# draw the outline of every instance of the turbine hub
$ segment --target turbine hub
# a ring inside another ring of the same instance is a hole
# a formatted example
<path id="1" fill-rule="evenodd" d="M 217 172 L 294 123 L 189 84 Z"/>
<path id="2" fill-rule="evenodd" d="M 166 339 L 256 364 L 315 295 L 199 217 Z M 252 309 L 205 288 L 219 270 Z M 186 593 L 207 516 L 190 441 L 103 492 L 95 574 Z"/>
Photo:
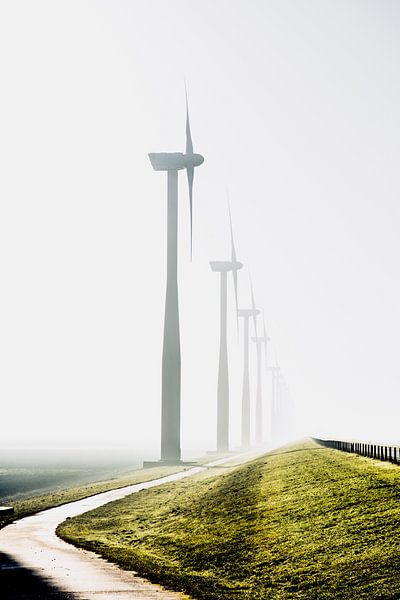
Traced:
<path id="1" fill-rule="evenodd" d="M 256 309 L 238 309 L 238 316 L 241 317 L 246 317 L 257 316 L 259 313 L 260 315 L 260 310 Z"/>
<path id="2" fill-rule="evenodd" d="M 210 266 L 212 271 L 217 272 L 227 272 L 232 270 L 233 268 L 233 263 L 230 261 L 210 261 Z"/>
<path id="3" fill-rule="evenodd" d="M 243 264 L 239 262 L 225 261 L 210 261 L 210 266 L 212 271 L 217 272 L 223 272 L 236 271 L 242 268 Z"/>
<path id="4" fill-rule="evenodd" d="M 202 155 L 194 153 L 195 154 L 187 154 L 185 155 L 186 165 L 187 168 L 200 166 L 204 161 L 204 157 Z"/>
<path id="5" fill-rule="evenodd" d="M 204 157 L 199 154 L 168 153 L 149 153 L 149 158 L 151 162 L 153 169 L 157 171 L 180 170 L 196 167 L 200 165 L 204 162 Z"/>

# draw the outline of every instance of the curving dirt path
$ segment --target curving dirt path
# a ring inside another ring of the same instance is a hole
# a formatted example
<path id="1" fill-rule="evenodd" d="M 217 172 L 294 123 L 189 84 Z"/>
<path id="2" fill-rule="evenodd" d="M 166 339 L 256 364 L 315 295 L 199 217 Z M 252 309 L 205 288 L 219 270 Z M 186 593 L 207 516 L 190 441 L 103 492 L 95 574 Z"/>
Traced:
<path id="1" fill-rule="evenodd" d="M 141 490 L 180 480 L 194 475 L 214 466 L 225 464 L 231 461 L 244 462 L 264 453 L 264 449 L 213 461 L 203 466 L 196 467 L 154 480 L 106 492 L 44 511 L 17 521 L 0 530 L 0 572 L 0 577 L 9 572 L 16 571 L 19 584 L 5 596 L 1 594 L 3 600 L 33 600 L 41 598 L 92 600 L 176 600 L 186 598 L 182 594 L 165 590 L 159 586 L 151 584 L 129 571 L 125 571 L 99 557 L 94 553 L 76 548 L 57 537 L 55 533 L 56 527 L 66 519 L 88 511 Z M 35 585 L 23 580 L 24 576 L 34 578 L 46 586 L 46 591 L 35 592 Z"/>

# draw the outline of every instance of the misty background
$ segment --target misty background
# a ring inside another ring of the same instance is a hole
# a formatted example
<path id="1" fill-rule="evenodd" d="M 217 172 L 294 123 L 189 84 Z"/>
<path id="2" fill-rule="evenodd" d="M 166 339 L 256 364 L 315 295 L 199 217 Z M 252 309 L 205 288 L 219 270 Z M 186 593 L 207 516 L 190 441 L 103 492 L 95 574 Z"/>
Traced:
<path id="1" fill-rule="evenodd" d="M 161 360 L 166 270 L 166 175 L 152 171 L 147 152 L 185 151 L 185 77 L 188 89 L 194 150 L 205 156 L 204 165 L 196 169 L 194 187 L 194 255 L 190 263 L 188 192 L 184 171 L 179 176 L 179 271 L 182 359 L 182 443 L 184 453 L 215 447 L 219 319 L 219 277 L 211 271 L 208 261 L 230 259 L 230 240 L 226 193 L 229 189 L 238 260 L 246 265 L 239 275 L 239 304 L 243 309 L 251 302 L 247 271 L 251 270 L 257 306 L 265 311 L 267 330 L 291 390 L 297 434 L 399 442 L 400 237 L 399 232 L 400 3 L 390 0 L 245 0 L 42 1 L 1 0 L 0 7 L 0 354 L 1 448 L 96 448 L 118 453 L 126 450 L 159 453 Z M 237 342 L 232 283 L 230 279 L 229 350 L 233 446 L 240 441 L 242 338 Z M 255 394 L 255 351 L 252 347 L 251 362 L 253 399 Z M 270 379 L 265 380 L 264 397 L 270 399 Z"/>

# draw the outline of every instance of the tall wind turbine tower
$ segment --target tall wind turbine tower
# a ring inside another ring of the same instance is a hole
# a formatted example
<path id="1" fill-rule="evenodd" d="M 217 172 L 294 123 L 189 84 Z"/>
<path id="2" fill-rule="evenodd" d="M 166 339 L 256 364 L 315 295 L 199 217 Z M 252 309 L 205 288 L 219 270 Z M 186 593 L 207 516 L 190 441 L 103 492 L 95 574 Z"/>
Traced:
<path id="1" fill-rule="evenodd" d="M 232 223 L 230 210 L 229 210 L 231 241 L 231 261 L 210 261 L 211 271 L 220 273 L 220 342 L 217 397 L 217 452 L 227 452 L 229 449 L 229 382 L 228 367 L 227 344 L 227 276 L 229 271 L 232 271 L 235 294 L 236 308 L 236 313 L 238 312 L 237 295 L 237 271 L 243 267 L 243 264 L 237 261 L 233 235 Z"/>
<path id="2" fill-rule="evenodd" d="M 149 157 L 154 171 L 167 171 L 167 278 L 165 308 L 162 364 L 162 394 L 161 427 L 161 461 L 166 463 L 175 464 L 181 460 L 180 434 L 181 394 L 181 366 L 177 271 L 178 181 L 178 171 L 186 169 L 189 188 L 191 255 L 192 253 L 192 204 L 194 168 L 205 162 L 203 156 L 194 153 L 190 128 L 188 104 L 186 96 L 186 153 L 150 153 Z"/>
<path id="3" fill-rule="evenodd" d="M 264 344 L 265 358 L 267 362 L 267 347 L 269 339 L 266 334 L 265 323 L 264 324 L 264 329 L 263 336 L 256 336 L 251 339 L 256 344 L 257 360 L 257 380 L 256 403 L 256 420 L 255 424 L 256 438 L 256 444 L 259 445 L 263 443 L 263 410 L 262 387 L 262 370 L 261 365 L 262 347 Z"/>
<path id="4" fill-rule="evenodd" d="M 248 309 L 238 309 L 238 317 L 243 317 L 243 351 L 244 355 L 243 364 L 242 406 L 242 447 L 250 447 L 250 393 L 249 370 L 249 321 L 252 316 L 254 325 L 255 335 L 257 338 L 257 324 L 256 317 L 260 312 L 255 306 L 253 290 L 251 284 L 252 308 Z"/>

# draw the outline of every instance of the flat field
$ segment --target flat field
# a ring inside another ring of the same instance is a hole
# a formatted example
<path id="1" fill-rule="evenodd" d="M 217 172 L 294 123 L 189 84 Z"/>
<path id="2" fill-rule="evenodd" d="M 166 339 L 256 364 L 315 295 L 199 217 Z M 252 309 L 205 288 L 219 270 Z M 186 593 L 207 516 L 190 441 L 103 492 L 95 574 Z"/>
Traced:
<path id="1" fill-rule="evenodd" d="M 84 485 L 100 479 L 112 478 L 112 475 L 98 468 L 60 467 L 49 467 L 30 467 L 0 468 L 0 502 L 5 503 L 11 499 L 21 498 L 41 494 L 63 488 Z"/>
<path id="2" fill-rule="evenodd" d="M 211 469 L 193 478 L 151 490 L 146 490 L 67 521 L 58 528 L 61 537 L 82 547 L 93 550 L 105 557 L 152 580 L 185 592 L 200 600 L 241 599 L 245 600 L 292 599 L 364 599 L 396 600 L 400 599 L 400 467 L 321 447 L 310 441 L 271 452 L 251 462 L 221 473 L 218 469 Z"/>
<path id="3" fill-rule="evenodd" d="M 6 500 L 2 499 L 2 504 L 8 503 L 14 507 L 14 515 L 4 517 L 0 517 L 0 529 L 15 520 L 34 513 L 103 492 L 154 479 L 168 475 L 182 469 L 181 467 L 167 467 L 163 466 L 147 469 L 137 469 L 112 477 L 77 485 L 76 481 L 82 476 L 81 469 L 78 474 L 72 473 L 65 469 L 44 470 L 43 480 L 41 470 L 33 469 L 11 469 L 0 471 L 0 483 L 3 478 L 3 491 L 6 490 Z M 44 493 L 34 492 L 34 487 L 43 482 L 52 489 Z M 13 496 L 10 492 L 16 488 L 21 489 L 27 489 L 30 491 Z M 85 473 L 86 478 L 96 479 L 96 472 L 89 469 Z"/>

